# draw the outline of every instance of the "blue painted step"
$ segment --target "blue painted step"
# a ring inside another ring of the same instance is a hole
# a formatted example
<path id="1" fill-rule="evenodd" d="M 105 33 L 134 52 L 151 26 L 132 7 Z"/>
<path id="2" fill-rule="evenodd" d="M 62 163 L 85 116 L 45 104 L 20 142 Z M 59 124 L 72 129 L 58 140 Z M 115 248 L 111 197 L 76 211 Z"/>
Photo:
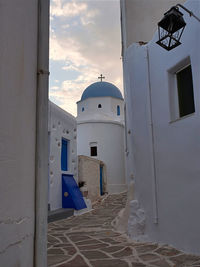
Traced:
<path id="1" fill-rule="evenodd" d="M 83 196 L 74 178 L 73 179 L 73 175 L 63 174 L 62 175 L 62 207 L 65 208 L 72 208 L 78 210 L 82 209 L 87 208 L 87 207 L 83 198 Z"/>

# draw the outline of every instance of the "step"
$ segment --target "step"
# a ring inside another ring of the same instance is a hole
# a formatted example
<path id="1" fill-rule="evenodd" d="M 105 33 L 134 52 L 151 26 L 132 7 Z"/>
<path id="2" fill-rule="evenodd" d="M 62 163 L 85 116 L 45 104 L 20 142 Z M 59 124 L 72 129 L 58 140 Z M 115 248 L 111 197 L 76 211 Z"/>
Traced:
<path id="1" fill-rule="evenodd" d="M 66 209 L 63 208 L 55 210 L 51 211 L 48 211 L 48 223 L 51 222 L 52 222 L 63 219 L 73 216 L 74 212 L 74 209 Z"/>

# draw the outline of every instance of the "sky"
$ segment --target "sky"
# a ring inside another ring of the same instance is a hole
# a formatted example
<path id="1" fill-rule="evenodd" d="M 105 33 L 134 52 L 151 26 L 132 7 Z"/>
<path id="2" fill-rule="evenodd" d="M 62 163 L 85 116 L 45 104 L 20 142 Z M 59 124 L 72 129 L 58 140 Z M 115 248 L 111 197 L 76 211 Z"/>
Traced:
<path id="1" fill-rule="evenodd" d="M 120 13 L 120 7 L 119 0 L 51 0 L 50 13 L 50 77 L 49 92 L 50 100 L 68 112 L 75 116 L 77 108 L 76 102 L 79 101 L 84 90 L 92 83 L 99 81 L 98 78 L 102 73 L 105 77 L 105 81 L 113 83 L 122 91 L 122 71 L 121 48 Z"/>

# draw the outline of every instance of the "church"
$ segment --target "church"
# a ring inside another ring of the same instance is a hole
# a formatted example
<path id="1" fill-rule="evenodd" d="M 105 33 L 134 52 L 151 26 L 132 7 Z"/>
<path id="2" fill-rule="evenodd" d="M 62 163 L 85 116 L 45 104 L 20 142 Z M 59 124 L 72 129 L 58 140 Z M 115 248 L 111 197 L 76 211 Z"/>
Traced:
<path id="1" fill-rule="evenodd" d="M 84 91 L 80 99 L 77 103 L 78 112 L 77 113 L 77 119 L 53 103 L 49 102 L 49 170 L 49 191 L 48 198 L 49 210 L 52 211 L 69 207 L 70 201 L 73 201 L 73 196 L 70 200 L 70 195 L 65 192 L 71 192 L 69 188 L 64 187 L 69 187 L 73 178 L 77 188 L 79 183 L 86 185 L 81 190 L 85 198 L 84 199 L 86 206 L 88 201 L 94 202 L 102 195 L 106 193 L 110 194 L 124 192 L 126 189 L 125 175 L 124 144 L 124 100 L 120 91 L 116 86 L 108 82 L 102 81 L 104 77 L 100 76 L 101 81 L 90 84 Z"/>
<path id="2" fill-rule="evenodd" d="M 126 190 L 125 175 L 124 150 L 124 100 L 120 91 L 116 86 L 111 83 L 102 81 L 104 77 L 100 76 L 101 81 L 93 83 L 86 88 L 83 93 L 80 100 L 77 103 L 77 155 L 83 155 L 103 161 L 106 166 L 107 179 L 106 184 L 106 191 L 109 193 L 118 193 Z"/>

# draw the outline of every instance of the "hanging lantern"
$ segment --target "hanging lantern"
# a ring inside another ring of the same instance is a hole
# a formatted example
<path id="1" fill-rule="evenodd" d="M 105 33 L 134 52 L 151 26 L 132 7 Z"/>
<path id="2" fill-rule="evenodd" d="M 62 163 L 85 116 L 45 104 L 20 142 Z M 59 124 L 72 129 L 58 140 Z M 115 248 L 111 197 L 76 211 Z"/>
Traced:
<path id="1" fill-rule="evenodd" d="M 183 18 L 183 14 L 179 11 L 178 7 L 173 6 L 170 10 L 165 13 L 163 18 L 158 24 L 158 29 L 159 39 L 156 43 L 165 49 L 169 51 L 174 48 L 180 45 L 181 44 L 180 39 L 185 28 L 186 24 Z"/>

